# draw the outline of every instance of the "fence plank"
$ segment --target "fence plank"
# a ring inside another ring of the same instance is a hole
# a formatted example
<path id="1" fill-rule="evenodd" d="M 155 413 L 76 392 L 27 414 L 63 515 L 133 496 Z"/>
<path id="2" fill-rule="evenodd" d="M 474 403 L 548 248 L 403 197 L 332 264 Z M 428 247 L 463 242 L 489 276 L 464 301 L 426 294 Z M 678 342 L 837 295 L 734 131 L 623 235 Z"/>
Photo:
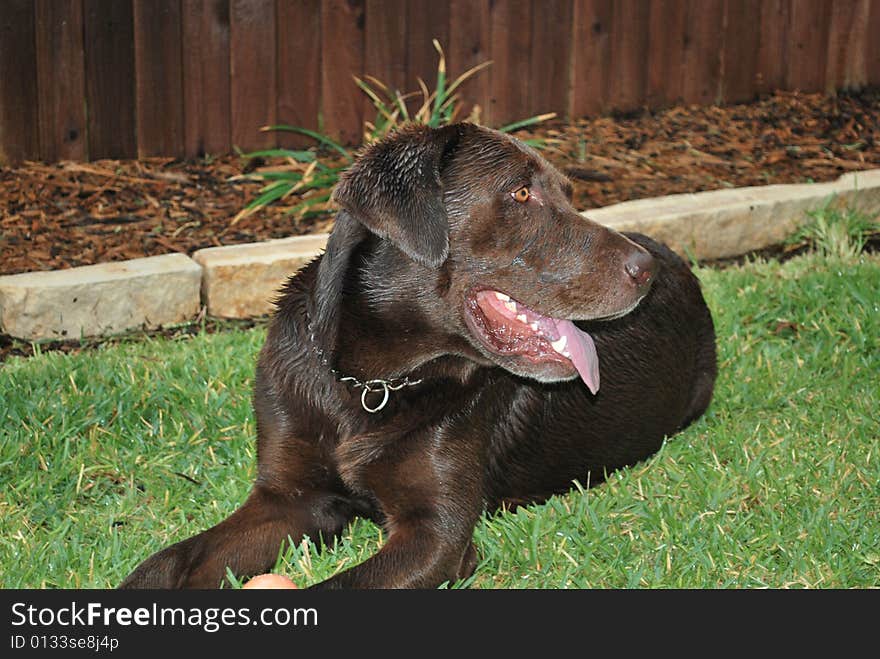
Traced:
<path id="1" fill-rule="evenodd" d="M 685 6 L 680 0 L 652 0 L 650 4 L 649 20 L 646 104 L 653 108 L 659 108 L 680 102 L 681 96 L 682 68 L 686 17 Z"/>
<path id="2" fill-rule="evenodd" d="M 721 99 L 724 103 L 749 102 L 756 94 L 757 59 L 760 42 L 760 30 L 756 24 L 760 22 L 761 8 L 761 0 L 724 0 L 724 25 L 721 80 L 722 84 Z"/>
<path id="3" fill-rule="evenodd" d="M 787 69 L 786 65 L 788 53 L 791 0 L 764 0 L 761 4 L 760 27 L 760 34 L 756 66 L 756 92 L 761 93 L 768 93 L 785 87 Z"/>
<path id="4" fill-rule="evenodd" d="M 365 20 L 363 0 L 322 0 L 321 13 L 322 53 L 322 102 L 325 132 L 334 138 L 348 144 L 359 144 L 362 137 L 362 122 L 363 94 L 352 81 L 352 75 L 362 76 L 364 63 L 364 34 Z"/>
<path id="5" fill-rule="evenodd" d="M 260 127 L 276 124 L 276 39 L 275 0 L 230 0 L 230 83 L 231 105 L 231 131 L 233 146 L 246 151 L 273 147 L 277 142 L 277 136 L 275 131 L 260 132 Z"/>
<path id="6" fill-rule="evenodd" d="M 880 85 L 880 39 L 876 38 L 876 35 L 880 34 L 880 0 L 871 0 L 870 4 L 869 17 L 867 22 L 866 31 L 869 36 L 866 54 L 866 71 L 868 84 L 873 85 Z"/>
<path id="7" fill-rule="evenodd" d="M 490 4 L 491 36 L 491 52 L 494 63 L 491 81 L 491 98 L 486 118 L 492 125 L 498 126 L 526 117 L 529 110 L 529 55 L 531 43 L 531 4 L 529 0 L 511 0 L 507 2 Z"/>
<path id="8" fill-rule="evenodd" d="M 40 146 L 38 124 L 32 119 L 37 111 L 38 100 L 36 84 L 37 70 L 34 37 L 34 7 L 31 0 L 11 0 L 4 3 L 3 10 L 0 14 L 0 162 L 12 162 L 22 159 L 33 159 L 39 157 Z"/>
<path id="9" fill-rule="evenodd" d="M 866 30 L 870 9 L 869 0 L 838 0 L 832 4 L 829 29 L 825 87 L 825 92 L 832 93 L 839 89 L 849 89 L 861 87 L 867 82 L 866 58 L 868 35 Z"/>
<path id="10" fill-rule="evenodd" d="M 223 153 L 230 149 L 230 130 L 229 21 L 229 0 L 182 0 L 181 12 L 183 99 L 183 128 L 185 153 L 189 156 Z"/>
<path id="11" fill-rule="evenodd" d="M 277 119 L 279 123 L 317 130 L 320 110 L 321 84 L 321 0 L 300 0 L 295 3 L 279 0 L 277 10 L 278 25 L 277 30 L 278 47 L 277 76 Z M 278 144 L 286 148 L 299 148 L 313 145 L 315 141 L 307 136 L 280 131 L 277 135 Z"/>
<path id="12" fill-rule="evenodd" d="M 448 78 L 453 80 L 473 67 L 491 60 L 491 25 L 489 9 L 490 0 L 450 0 L 450 30 L 449 45 L 446 49 Z M 482 117 L 490 103 L 492 68 L 493 64 L 470 76 L 457 91 L 460 98 L 457 119 L 467 118 L 476 108 Z"/>
<path id="13" fill-rule="evenodd" d="M 86 83 L 86 101 L 88 117 L 88 151 L 91 158 L 133 158 L 137 156 L 137 146 L 135 126 L 135 82 L 133 18 L 131 2 L 112 0 L 84 0 L 84 32 Z"/>
<path id="14" fill-rule="evenodd" d="M 406 82 L 410 89 L 418 89 L 417 79 L 422 78 L 431 93 L 436 89 L 438 55 L 431 42 L 436 38 L 444 49 L 448 46 L 449 33 L 450 10 L 447 3 L 434 0 L 411 0 L 408 4 L 406 39 L 407 45 L 407 67 Z M 424 101 L 420 94 L 412 105 L 417 109 Z"/>
<path id="15" fill-rule="evenodd" d="M 139 157 L 166 155 L 181 156 L 183 152 L 183 95 L 181 61 L 181 31 L 180 0 L 134 0 L 134 26 L 136 118 Z"/>
<path id="16" fill-rule="evenodd" d="M 321 96 L 321 0 L 278 0 L 277 20 L 278 54 L 278 123 L 317 130 Z M 280 132 L 277 136 L 278 146 L 293 149 L 314 145 L 315 141 L 311 138 L 295 133 Z"/>
<path id="17" fill-rule="evenodd" d="M 719 44 L 723 18 L 723 0 L 688 0 L 687 7 L 688 18 L 683 63 L 682 93 L 684 102 L 706 105 L 716 103 L 720 100 L 721 68 L 721 51 Z"/>
<path id="18" fill-rule="evenodd" d="M 375 78 L 388 87 L 389 93 L 394 94 L 397 90 L 403 94 L 416 89 L 415 79 L 407 77 L 407 7 L 409 3 L 405 0 L 366 0 L 365 9 L 364 52 L 364 74 Z M 377 112 L 370 100 L 365 95 L 362 101 L 364 111 L 364 118 L 372 122 Z M 345 81 L 340 84 L 353 84 Z M 371 86 L 376 86 L 368 81 Z"/>
<path id="19" fill-rule="evenodd" d="M 81 0 L 36 0 L 36 55 L 40 142 L 40 157 L 48 162 L 61 159 L 82 160 L 87 158 L 86 139 L 86 117 L 83 99 L 85 95 L 85 76 L 83 50 L 83 17 Z"/>
<path id="20" fill-rule="evenodd" d="M 647 84 L 647 54 L 649 18 L 649 5 L 647 0 L 618 0 L 614 3 L 611 27 L 611 67 L 608 100 L 611 107 L 617 110 L 630 111 L 638 108 L 645 99 Z"/>
<path id="21" fill-rule="evenodd" d="M 805 92 L 824 91 L 831 7 L 831 0 L 793 0 L 791 7 L 787 76 L 787 87 Z"/>
<path id="22" fill-rule="evenodd" d="M 608 100 L 611 45 L 610 38 L 613 0 L 575 0 L 573 8 L 573 44 L 571 69 L 570 115 L 574 118 L 597 115 L 607 109 Z"/>
<path id="23" fill-rule="evenodd" d="M 529 82 L 530 94 L 529 115 L 548 112 L 555 112 L 563 117 L 568 111 L 569 78 L 572 42 L 572 31 L 563 27 L 571 25 L 573 8 L 572 0 L 534 0 L 532 12 L 532 43 L 530 77 Z"/>

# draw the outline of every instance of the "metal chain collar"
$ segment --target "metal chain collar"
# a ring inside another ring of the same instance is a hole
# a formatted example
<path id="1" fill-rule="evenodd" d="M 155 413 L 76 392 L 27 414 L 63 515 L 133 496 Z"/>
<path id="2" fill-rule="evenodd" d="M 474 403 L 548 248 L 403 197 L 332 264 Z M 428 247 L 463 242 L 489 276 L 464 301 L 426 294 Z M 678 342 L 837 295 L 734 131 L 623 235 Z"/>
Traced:
<path id="1" fill-rule="evenodd" d="M 407 377 L 399 378 L 393 378 L 389 380 L 379 379 L 373 379 L 363 382 L 352 376 L 341 377 L 339 371 L 329 366 L 329 361 L 325 355 L 323 350 L 317 347 L 311 323 L 309 323 L 310 339 L 313 349 L 319 357 L 321 361 L 340 382 L 349 383 L 355 388 L 362 388 L 361 403 L 364 410 L 372 414 L 381 411 L 388 403 L 390 396 L 390 392 L 417 385 L 421 383 L 423 379 L 411 380 Z M 383 396 L 381 402 L 373 408 L 367 403 L 367 394 L 382 392 Z"/>
<path id="2" fill-rule="evenodd" d="M 339 382 L 350 382 L 354 388 L 363 388 L 361 396 L 361 402 L 363 409 L 369 413 L 376 413 L 385 407 L 389 400 L 390 396 L 390 392 L 399 390 L 405 387 L 416 385 L 422 383 L 421 379 L 412 381 L 407 377 L 388 380 L 374 379 L 361 382 L 355 378 L 350 376 L 339 378 Z M 383 395 L 381 402 L 374 407 L 370 407 L 366 400 L 369 393 L 377 393 L 382 391 Z"/>

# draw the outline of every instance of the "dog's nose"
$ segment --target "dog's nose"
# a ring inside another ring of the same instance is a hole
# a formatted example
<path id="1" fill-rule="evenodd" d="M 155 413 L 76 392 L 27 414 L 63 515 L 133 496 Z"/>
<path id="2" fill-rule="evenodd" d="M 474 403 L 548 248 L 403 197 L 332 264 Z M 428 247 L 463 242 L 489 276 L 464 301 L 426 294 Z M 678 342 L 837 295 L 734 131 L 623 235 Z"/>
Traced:
<path id="1" fill-rule="evenodd" d="M 653 258 L 647 251 L 641 250 L 636 250 L 627 257 L 624 266 L 625 271 L 634 282 L 641 292 L 647 290 L 653 278 L 655 271 L 655 263 Z"/>

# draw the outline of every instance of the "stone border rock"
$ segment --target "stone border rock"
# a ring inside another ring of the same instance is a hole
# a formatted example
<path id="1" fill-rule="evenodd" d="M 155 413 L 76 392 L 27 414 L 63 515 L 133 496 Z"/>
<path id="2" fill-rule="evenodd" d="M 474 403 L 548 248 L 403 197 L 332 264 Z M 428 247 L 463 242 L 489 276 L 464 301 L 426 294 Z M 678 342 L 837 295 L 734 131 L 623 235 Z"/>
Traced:
<path id="1" fill-rule="evenodd" d="M 175 254 L 61 270 L 0 276 L 0 332 L 25 340 L 59 339 L 112 334 L 139 328 L 151 328 L 190 321 L 204 304 L 209 315 L 222 318 L 245 318 L 268 314 L 282 281 L 323 251 L 328 235 L 322 234 L 200 250 L 190 257 Z M 870 215 L 880 215 L 880 169 L 851 172 L 830 183 L 759 186 L 644 199 L 586 211 L 581 214 L 621 231 L 639 231 L 666 243 L 680 254 L 708 260 L 734 256 L 780 243 L 808 219 L 806 213 L 827 205 L 855 207 Z"/>
<path id="2" fill-rule="evenodd" d="M 30 340 L 51 339 L 70 339 L 119 333 L 134 328 L 154 328 L 190 320 L 199 312 L 202 269 L 183 253 L 158 256 L 53 271 L 31 272 L 0 277 L 0 330 L 14 337 Z"/>
<path id="3" fill-rule="evenodd" d="M 203 268 L 202 287 L 202 299 L 210 316 L 225 318 L 243 318 L 256 317 L 269 314 L 272 309 L 272 301 L 280 285 L 288 277 L 321 253 L 326 244 L 327 234 L 316 234 L 254 243 L 203 249 L 195 252 L 192 259 Z"/>
<path id="4" fill-rule="evenodd" d="M 585 211 L 582 215 L 620 231 L 641 232 L 669 245 L 676 252 L 702 260 L 726 258 L 781 243 L 808 219 L 807 212 L 822 208 L 827 204 L 840 208 L 852 206 L 872 216 L 880 214 L 880 169 L 847 173 L 834 182 L 745 187 L 630 201 L 602 208 Z"/>

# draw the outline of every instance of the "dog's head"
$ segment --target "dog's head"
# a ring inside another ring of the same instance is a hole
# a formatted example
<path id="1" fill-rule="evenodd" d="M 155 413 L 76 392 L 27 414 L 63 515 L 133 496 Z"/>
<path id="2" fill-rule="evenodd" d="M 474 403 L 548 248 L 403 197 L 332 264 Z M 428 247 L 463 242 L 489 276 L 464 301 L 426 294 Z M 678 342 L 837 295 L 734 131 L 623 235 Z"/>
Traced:
<path id="1" fill-rule="evenodd" d="M 505 134 L 470 124 L 457 124 L 441 128 L 409 127 L 368 148 L 344 175 L 333 196 L 343 209 L 334 232 L 350 232 L 357 222 L 388 245 L 403 263 L 411 290 L 397 290 L 408 298 L 409 313 L 440 327 L 444 335 L 462 338 L 478 361 L 494 363 L 516 374 L 547 382 L 571 379 L 579 374 L 594 393 L 599 387 L 598 360 L 592 339 L 572 321 L 612 319 L 630 312 L 645 295 L 655 274 L 655 262 L 645 250 L 620 234 L 580 216 L 570 204 L 571 183 L 534 150 Z"/>

